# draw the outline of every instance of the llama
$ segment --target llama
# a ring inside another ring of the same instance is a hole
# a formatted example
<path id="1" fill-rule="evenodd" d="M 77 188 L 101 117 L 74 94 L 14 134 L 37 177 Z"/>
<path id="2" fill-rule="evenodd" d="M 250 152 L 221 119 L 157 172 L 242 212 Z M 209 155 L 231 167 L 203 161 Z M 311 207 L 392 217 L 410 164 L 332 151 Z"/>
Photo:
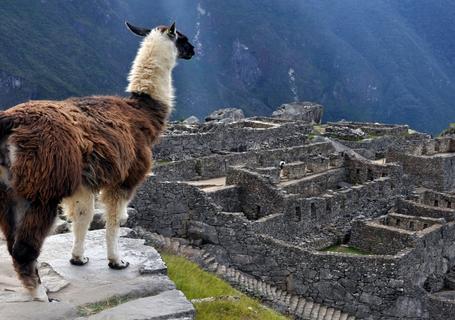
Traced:
<path id="1" fill-rule="evenodd" d="M 175 23 L 171 27 L 160 26 L 150 30 L 126 23 L 129 30 L 135 34 L 144 38 L 131 69 L 127 91 L 132 95 L 128 98 L 109 96 L 98 96 L 70 99 L 62 101 L 31 101 L 16 106 L 0 113 L 0 226 L 7 241 L 7 246 L 19 278 L 34 300 L 48 301 L 47 294 L 41 283 L 36 264 L 43 243 L 55 220 L 60 203 L 73 222 L 74 240 L 72 250 L 71 265 L 84 266 L 89 260 L 84 254 L 84 240 L 94 213 L 95 196 L 99 192 L 106 209 L 106 235 L 108 267 L 119 270 L 126 268 L 129 264 L 120 258 L 117 245 L 121 220 L 127 218 L 127 205 L 135 193 L 136 188 L 143 182 L 152 165 L 152 147 L 163 130 L 174 103 L 174 93 L 171 74 L 178 58 L 189 60 L 194 54 L 194 48 L 185 35 L 176 30 Z"/>

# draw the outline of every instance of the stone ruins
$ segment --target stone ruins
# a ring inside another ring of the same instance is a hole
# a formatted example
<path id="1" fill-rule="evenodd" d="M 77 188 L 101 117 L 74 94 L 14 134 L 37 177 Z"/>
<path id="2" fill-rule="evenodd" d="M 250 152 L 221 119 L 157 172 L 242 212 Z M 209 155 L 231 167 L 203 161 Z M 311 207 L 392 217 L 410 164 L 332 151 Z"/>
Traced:
<path id="1" fill-rule="evenodd" d="M 455 312 L 455 199 L 455 137 L 447 136 L 434 139 L 429 135 L 411 130 L 408 126 L 371 123 L 341 122 L 321 124 L 322 106 L 310 103 L 294 104 L 281 106 L 273 116 L 244 118 L 241 112 L 218 110 L 203 123 L 195 121 L 172 123 L 155 150 L 155 165 L 153 173 L 130 205 L 134 208 L 127 225 L 156 245 L 189 257 L 272 306 L 299 319 L 450 319 Z"/>
<path id="2" fill-rule="evenodd" d="M 234 108 L 217 110 L 202 122 L 195 117 L 171 124 L 154 151 L 155 163 L 153 171 L 130 205 L 128 226 L 130 238 L 123 239 L 135 247 L 128 251 L 137 265 L 118 281 L 131 284 L 129 294 L 138 298 L 88 319 L 127 318 L 128 303 L 139 311 L 143 305 L 165 304 L 164 314 L 144 315 L 141 319 L 193 319 L 194 309 L 165 276 L 165 267 L 154 249 L 143 246 L 143 242 L 185 256 L 274 308 L 296 319 L 331 320 L 376 319 L 452 319 L 455 313 L 455 136 L 448 135 L 435 138 L 405 126 L 343 121 L 321 124 L 323 106 L 306 102 L 282 105 L 271 117 L 245 117 L 242 111 Z M 117 281 L 103 283 L 109 272 L 89 265 L 100 277 L 90 285 L 92 294 L 77 294 L 76 277 L 58 250 L 44 255 L 40 272 L 50 275 L 50 286 L 62 285 L 53 295 L 63 301 L 61 313 L 73 317 L 78 307 L 100 299 L 93 297 L 102 284 L 109 288 L 108 295 L 118 289 Z M 65 234 L 52 237 L 46 246 L 59 246 Z M 91 233 L 91 242 L 99 242 L 100 230 Z M 143 267 L 147 256 L 153 256 L 152 266 Z M 0 294 L 0 302 L 7 301 L 12 292 Z M 98 218 L 91 227 L 103 227 Z M 66 222 L 58 230 L 66 231 Z M 8 310 L 1 302 L 0 310 Z M 152 271 L 140 273 L 145 267 Z"/>

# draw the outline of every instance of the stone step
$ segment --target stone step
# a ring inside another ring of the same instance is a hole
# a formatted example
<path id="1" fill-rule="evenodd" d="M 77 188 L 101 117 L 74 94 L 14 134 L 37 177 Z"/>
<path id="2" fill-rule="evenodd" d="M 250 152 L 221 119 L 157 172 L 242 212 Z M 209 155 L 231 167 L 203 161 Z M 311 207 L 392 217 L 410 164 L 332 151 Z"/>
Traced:
<path id="1" fill-rule="evenodd" d="M 340 320 L 347 320 L 349 315 L 346 313 L 342 313 L 340 317 Z"/>
<path id="2" fill-rule="evenodd" d="M 88 317 L 87 320 L 100 320 L 111 319 L 134 320 L 149 320 L 193 318 L 195 314 L 194 306 L 184 297 L 184 294 L 177 290 L 170 290 L 154 296 L 139 299 L 130 301 L 110 309 L 105 310 L 97 314 Z"/>
<path id="3" fill-rule="evenodd" d="M 317 318 L 317 320 L 324 320 L 326 314 L 328 309 L 326 306 L 322 306 L 319 310 Z"/>
<path id="4" fill-rule="evenodd" d="M 213 261 L 214 263 L 216 259 L 214 257 L 210 256 L 206 258 L 202 261 L 207 265 L 209 265 L 213 263 Z"/>
<path id="5" fill-rule="evenodd" d="M 449 289 L 454 290 L 455 290 L 455 274 L 451 272 L 445 276 L 445 283 Z"/>
<path id="6" fill-rule="evenodd" d="M 308 318 L 309 320 L 311 313 L 311 311 L 313 308 L 314 303 L 312 301 L 308 301 L 308 302 L 305 306 L 304 310 L 303 315 L 304 318 Z"/>
<path id="7" fill-rule="evenodd" d="M 340 320 L 341 315 L 341 311 L 337 310 L 335 310 L 334 314 L 333 312 L 332 320 Z"/>
<path id="8" fill-rule="evenodd" d="M 206 259 L 212 256 L 211 255 L 211 254 L 205 251 L 204 250 L 202 256 L 201 254 L 202 259 Z"/>
<path id="9" fill-rule="evenodd" d="M 332 320 L 332 317 L 335 310 L 332 308 L 328 308 L 327 311 L 326 315 L 324 319 L 325 320 Z"/>
<path id="10" fill-rule="evenodd" d="M 306 300 L 302 298 L 301 298 L 298 303 L 297 307 L 295 311 L 295 314 L 299 316 L 303 314 L 304 309 L 306 302 Z"/>
<path id="11" fill-rule="evenodd" d="M 299 300 L 300 299 L 296 296 L 292 296 L 289 306 L 289 310 L 292 314 L 293 313 L 296 311 Z"/>
<path id="12" fill-rule="evenodd" d="M 310 317 L 312 319 L 317 319 L 317 318 L 321 305 L 317 303 L 315 303 L 311 312 Z"/>

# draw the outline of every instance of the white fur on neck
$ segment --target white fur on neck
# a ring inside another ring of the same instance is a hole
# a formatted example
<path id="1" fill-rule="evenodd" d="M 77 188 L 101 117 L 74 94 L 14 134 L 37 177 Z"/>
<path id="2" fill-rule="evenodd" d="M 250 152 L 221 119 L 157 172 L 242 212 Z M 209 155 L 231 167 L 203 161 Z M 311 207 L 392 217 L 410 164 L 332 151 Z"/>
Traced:
<path id="1" fill-rule="evenodd" d="M 127 90 L 129 92 L 145 93 L 168 106 L 170 112 L 174 104 L 174 90 L 172 82 L 172 69 L 175 67 L 178 53 L 174 43 L 164 34 L 155 28 L 143 41 L 134 62 L 128 78 L 129 82 Z"/>

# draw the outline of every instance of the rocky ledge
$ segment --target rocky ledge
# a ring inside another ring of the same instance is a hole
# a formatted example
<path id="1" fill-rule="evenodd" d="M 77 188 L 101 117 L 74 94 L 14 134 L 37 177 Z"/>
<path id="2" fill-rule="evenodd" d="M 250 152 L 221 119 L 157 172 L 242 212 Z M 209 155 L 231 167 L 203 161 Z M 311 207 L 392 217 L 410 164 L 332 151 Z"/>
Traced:
<path id="1" fill-rule="evenodd" d="M 185 320 L 194 318 L 194 307 L 175 286 L 167 276 L 167 269 L 159 254 L 154 248 L 144 245 L 144 240 L 122 237 L 119 244 L 124 259 L 130 262 L 130 268 L 120 271 L 111 270 L 107 266 L 104 229 L 88 232 L 86 247 L 86 253 L 90 260 L 89 264 L 83 267 L 72 266 L 69 261 L 72 239 L 71 233 L 52 236 L 48 238 L 43 248 L 39 263 L 39 270 L 42 281 L 49 293 L 49 297 L 60 301 L 50 303 L 26 302 L 28 298 L 17 279 L 4 241 L 0 240 L 0 313 L 2 319 L 46 319 L 50 320 L 65 319 L 120 319 L 124 320 L 133 319 L 168 319 Z M 86 306 L 114 299 L 123 298 L 124 303 L 102 311 L 94 315 L 84 317 L 81 311 Z M 129 234 L 129 229 L 122 229 L 122 236 Z"/>

